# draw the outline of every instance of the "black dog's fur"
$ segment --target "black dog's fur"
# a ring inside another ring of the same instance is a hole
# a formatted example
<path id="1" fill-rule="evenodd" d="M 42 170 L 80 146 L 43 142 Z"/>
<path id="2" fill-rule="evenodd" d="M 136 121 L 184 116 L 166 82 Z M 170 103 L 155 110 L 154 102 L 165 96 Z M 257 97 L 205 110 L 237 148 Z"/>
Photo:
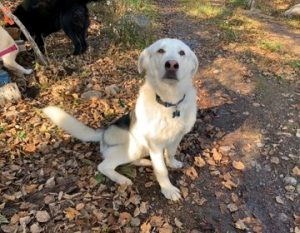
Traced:
<path id="1" fill-rule="evenodd" d="M 67 36 L 71 39 L 75 47 L 73 54 L 76 55 L 84 53 L 87 48 L 86 36 L 89 23 L 89 13 L 86 4 L 91 1 L 98 1 L 96 0 L 24 0 L 21 4 L 17 6 L 13 13 L 18 17 L 25 26 L 29 32 L 34 38 L 41 51 L 45 53 L 43 38 L 48 35 L 61 29 L 65 32 Z"/>

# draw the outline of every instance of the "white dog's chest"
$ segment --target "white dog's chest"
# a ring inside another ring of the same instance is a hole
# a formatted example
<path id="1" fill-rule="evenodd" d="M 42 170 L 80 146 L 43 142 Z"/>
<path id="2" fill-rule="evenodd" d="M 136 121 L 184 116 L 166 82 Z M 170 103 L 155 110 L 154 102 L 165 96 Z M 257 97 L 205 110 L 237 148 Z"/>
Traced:
<path id="1" fill-rule="evenodd" d="M 154 140 L 164 144 L 174 141 L 178 136 L 178 135 L 182 135 L 190 131 L 193 126 L 195 121 L 196 115 L 194 108 L 184 108 L 181 107 L 177 108 L 163 109 L 163 111 L 154 111 L 147 116 L 148 120 L 145 120 L 142 126 L 144 133 L 148 139 Z M 177 110 L 179 112 L 179 116 L 173 117 L 173 113 Z"/>

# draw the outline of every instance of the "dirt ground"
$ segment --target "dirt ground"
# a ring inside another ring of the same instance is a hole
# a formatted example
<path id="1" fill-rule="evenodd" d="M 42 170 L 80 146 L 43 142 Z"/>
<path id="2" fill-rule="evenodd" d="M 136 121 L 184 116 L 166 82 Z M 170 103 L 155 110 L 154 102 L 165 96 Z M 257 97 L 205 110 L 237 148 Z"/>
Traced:
<path id="1" fill-rule="evenodd" d="M 238 7 L 223 15 L 199 17 L 190 13 L 189 8 L 174 0 L 156 0 L 155 4 L 159 25 L 156 30 L 157 38 L 172 37 L 183 39 L 196 53 L 201 64 L 195 82 L 198 92 L 198 114 L 194 129 L 182 140 L 177 157 L 186 164 L 182 170 L 170 171 L 171 181 L 181 189 L 183 200 L 177 203 L 168 202 L 160 192 L 151 168 L 124 166 L 119 170 L 134 181 L 133 187 L 120 187 L 97 172 L 96 168 L 101 159 L 97 143 L 83 143 L 74 139 L 53 125 L 41 114 L 40 109 L 47 105 L 59 105 L 87 124 L 96 128 L 107 124 L 133 107 L 138 89 L 143 80 L 137 73 L 136 62 L 140 49 L 123 49 L 111 43 L 105 33 L 101 33 L 103 26 L 97 14 L 92 12 L 92 21 L 89 33 L 89 52 L 79 57 L 69 56 L 73 46 L 61 32 L 47 38 L 47 56 L 50 61 L 49 68 L 36 66 L 34 74 L 24 78 L 10 74 L 22 89 L 23 100 L 15 104 L 6 104 L 0 111 L 0 223 L 2 232 L 191 232 L 264 232 L 269 233 L 300 232 L 300 120 L 299 115 L 300 39 L 299 28 L 290 26 L 286 21 L 278 16 L 267 15 L 262 11 L 251 11 Z M 33 55 L 23 54 L 18 59 L 29 66 L 33 64 Z M 223 6 L 224 1 L 211 1 L 215 4 Z"/>

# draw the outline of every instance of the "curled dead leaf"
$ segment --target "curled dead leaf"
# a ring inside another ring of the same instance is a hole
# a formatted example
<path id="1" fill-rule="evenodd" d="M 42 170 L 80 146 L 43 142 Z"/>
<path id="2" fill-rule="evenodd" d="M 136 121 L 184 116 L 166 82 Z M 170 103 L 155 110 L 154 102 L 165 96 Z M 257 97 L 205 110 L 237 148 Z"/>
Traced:
<path id="1" fill-rule="evenodd" d="M 80 214 L 80 212 L 75 209 L 71 207 L 68 208 L 64 210 L 65 216 L 69 221 L 73 220 L 74 218 Z"/>
<path id="2" fill-rule="evenodd" d="M 127 224 L 131 221 L 132 217 L 130 213 L 126 212 L 121 212 L 123 213 L 120 213 L 118 221 L 121 226 L 123 226 Z"/>
<path id="3" fill-rule="evenodd" d="M 294 176 L 298 176 L 299 178 L 300 174 L 300 168 L 297 166 L 296 166 L 292 169 L 292 173 Z"/>
<path id="4" fill-rule="evenodd" d="M 245 165 L 240 161 L 233 161 L 233 163 L 232 164 L 235 169 L 240 170 L 244 170 L 245 169 Z"/>
<path id="5" fill-rule="evenodd" d="M 42 223 L 47 222 L 50 220 L 50 216 L 47 211 L 37 211 L 36 214 L 36 216 L 35 216 L 38 222 L 44 222 Z"/>
<path id="6" fill-rule="evenodd" d="M 196 156 L 195 158 L 194 156 L 194 163 L 197 167 L 201 167 L 205 166 L 206 163 L 204 159 L 200 156 Z"/>
<path id="7" fill-rule="evenodd" d="M 222 154 L 219 152 L 218 151 L 216 148 L 213 148 L 212 151 L 212 155 L 214 160 L 217 162 L 221 161 L 222 157 Z"/>
<path id="8" fill-rule="evenodd" d="M 189 167 L 184 170 L 185 175 L 187 175 L 190 179 L 195 180 L 197 177 L 198 179 L 198 174 L 195 168 L 193 167 Z"/>
<path id="9" fill-rule="evenodd" d="M 24 150 L 27 152 L 31 153 L 36 151 L 36 146 L 33 144 L 27 144 L 24 146 Z"/>
<path id="10" fill-rule="evenodd" d="M 179 219 L 175 217 L 174 221 L 176 226 L 181 229 L 182 229 L 183 224 Z"/>

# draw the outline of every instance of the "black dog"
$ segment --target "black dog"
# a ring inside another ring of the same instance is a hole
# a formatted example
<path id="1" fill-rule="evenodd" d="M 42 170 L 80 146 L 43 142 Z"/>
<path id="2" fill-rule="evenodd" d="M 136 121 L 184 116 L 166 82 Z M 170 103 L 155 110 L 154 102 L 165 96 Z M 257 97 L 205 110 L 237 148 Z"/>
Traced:
<path id="1" fill-rule="evenodd" d="M 98 0 L 24 0 L 20 5 L 19 4 L 13 13 L 17 16 L 34 38 L 41 51 L 45 53 L 43 38 L 48 35 L 61 29 L 62 29 L 72 41 L 75 47 L 73 54 L 76 55 L 84 53 L 87 48 L 86 36 L 89 23 L 89 14 L 87 6 L 86 6 L 88 2 Z"/>

